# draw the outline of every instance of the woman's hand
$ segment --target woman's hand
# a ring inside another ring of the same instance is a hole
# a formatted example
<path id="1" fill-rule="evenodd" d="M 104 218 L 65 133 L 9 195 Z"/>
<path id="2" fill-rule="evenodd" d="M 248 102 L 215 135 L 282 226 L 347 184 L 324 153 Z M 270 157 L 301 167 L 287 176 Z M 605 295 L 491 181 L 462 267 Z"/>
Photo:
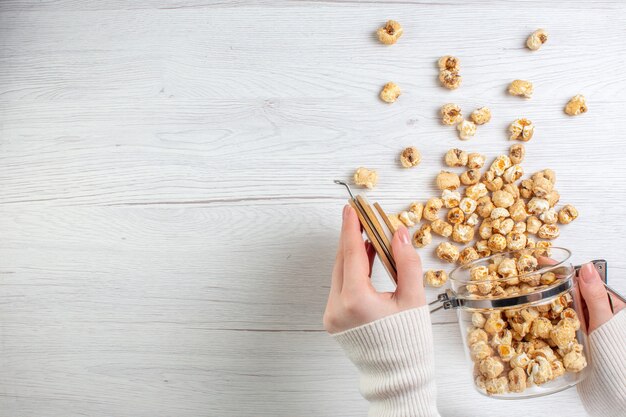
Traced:
<path id="1" fill-rule="evenodd" d="M 579 286 L 588 311 L 588 333 L 590 333 L 608 321 L 621 310 L 626 307 L 625 303 L 614 297 L 611 298 L 614 309 L 614 314 L 611 310 L 606 288 L 604 286 L 600 276 L 592 263 L 588 263 L 583 265 L 579 272 Z"/>
<path id="2" fill-rule="evenodd" d="M 357 214 L 351 206 L 345 205 L 343 212 L 343 224 L 333 272 L 330 292 L 323 320 L 325 329 L 330 333 L 336 333 L 359 326 L 401 311 L 426 305 L 423 283 L 421 260 L 412 246 L 408 231 L 404 226 L 399 227 L 392 240 L 393 255 L 396 263 L 398 284 L 395 292 L 378 293 L 370 282 L 372 263 L 376 253 L 370 242 L 364 242 Z"/>

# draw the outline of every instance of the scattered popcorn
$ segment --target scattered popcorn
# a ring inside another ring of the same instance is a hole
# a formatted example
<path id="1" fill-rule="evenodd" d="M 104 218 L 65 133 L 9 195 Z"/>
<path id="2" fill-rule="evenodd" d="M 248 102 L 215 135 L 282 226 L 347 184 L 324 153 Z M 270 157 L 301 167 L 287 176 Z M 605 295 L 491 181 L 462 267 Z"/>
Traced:
<path id="1" fill-rule="evenodd" d="M 409 211 L 412 212 L 415 217 L 415 221 L 416 223 L 421 221 L 423 213 L 424 207 L 425 206 L 421 203 L 417 202 L 413 202 L 409 207 Z"/>
<path id="2" fill-rule="evenodd" d="M 446 262 L 451 263 L 456 262 L 459 256 L 459 250 L 453 245 L 448 242 L 443 242 L 438 245 L 436 250 L 436 254 L 438 258 Z"/>
<path id="3" fill-rule="evenodd" d="M 428 285 L 432 287 L 442 287 L 447 281 L 448 277 L 447 273 L 443 270 L 428 270 L 425 274 L 425 279 Z"/>
<path id="4" fill-rule="evenodd" d="M 547 32 L 543 29 L 538 29 L 531 34 L 527 39 L 526 44 L 529 49 L 534 51 L 539 49 L 543 44 L 547 42 L 548 38 Z"/>
<path id="5" fill-rule="evenodd" d="M 588 109 L 586 103 L 585 97 L 582 95 L 576 95 L 568 102 L 564 110 L 567 115 L 574 116 L 579 115 L 585 113 Z"/>
<path id="6" fill-rule="evenodd" d="M 515 144 L 510 147 L 509 152 L 509 157 L 512 163 L 515 164 L 520 164 L 523 162 L 525 155 L 525 148 L 523 144 Z"/>
<path id="7" fill-rule="evenodd" d="M 466 224 L 454 224 L 451 239 L 458 243 L 468 243 L 473 239 L 474 235 L 474 227 Z"/>
<path id="8" fill-rule="evenodd" d="M 399 22 L 392 20 L 388 20 L 384 26 L 378 29 L 376 33 L 380 42 L 387 45 L 391 45 L 396 43 L 398 39 L 402 36 L 403 32 L 403 28 Z"/>
<path id="9" fill-rule="evenodd" d="M 420 229 L 415 232 L 413 236 L 413 242 L 414 246 L 418 248 L 422 248 L 426 246 L 431 243 L 432 239 L 431 231 L 431 227 L 428 225 L 422 225 Z"/>
<path id="10" fill-rule="evenodd" d="M 462 140 L 468 140 L 472 138 L 476 133 L 476 124 L 473 122 L 468 120 L 464 120 L 456 126 L 459 133 L 459 138 Z"/>
<path id="11" fill-rule="evenodd" d="M 442 171 L 437 175 L 436 182 L 440 190 L 456 190 L 460 185 L 460 179 L 458 175 L 454 173 L 447 171 Z"/>
<path id="12" fill-rule="evenodd" d="M 454 125 L 462 121 L 463 119 L 461 108 L 457 105 L 453 103 L 449 103 L 442 106 L 440 112 L 442 119 L 442 123 L 446 125 Z"/>
<path id="13" fill-rule="evenodd" d="M 392 82 L 388 82 L 383 88 L 380 93 L 380 97 L 384 102 L 391 103 L 395 102 L 400 95 L 401 95 L 401 91 L 398 85 Z"/>
<path id="14" fill-rule="evenodd" d="M 562 224 L 568 224 L 570 223 L 578 217 L 578 212 L 576 208 L 572 205 L 565 205 L 558 213 L 558 221 Z"/>
<path id="15" fill-rule="evenodd" d="M 415 214 L 410 211 L 402 211 L 398 216 L 399 220 L 407 227 L 414 227 L 417 221 Z"/>
<path id="16" fill-rule="evenodd" d="M 468 156 L 468 160 L 467 164 L 468 168 L 477 170 L 483 167 L 485 163 L 485 156 L 479 153 L 470 153 Z"/>
<path id="17" fill-rule="evenodd" d="M 446 216 L 449 223 L 454 225 L 457 224 L 462 224 L 465 220 L 465 216 L 463 212 L 460 208 L 456 207 L 450 210 Z"/>
<path id="18" fill-rule="evenodd" d="M 444 205 L 444 201 L 439 198 L 432 198 L 427 201 L 423 211 L 423 218 L 429 221 L 433 221 L 437 219 L 439 211 Z"/>
<path id="19" fill-rule="evenodd" d="M 550 240 L 554 239 L 558 237 L 560 233 L 558 226 L 555 224 L 543 224 L 539 229 L 537 233 L 537 237 L 544 239 L 550 239 Z"/>
<path id="20" fill-rule="evenodd" d="M 466 265 L 470 263 L 479 259 L 479 255 L 475 248 L 469 246 L 465 248 L 459 253 L 459 257 L 458 260 L 461 265 Z M 483 327 L 481 326 L 475 326 L 478 327 Z"/>
<path id="21" fill-rule="evenodd" d="M 376 186 L 378 179 L 378 173 L 374 170 L 370 170 L 363 167 L 359 167 L 355 172 L 353 176 L 354 183 L 359 186 L 363 186 L 370 189 L 374 188 Z"/>
<path id="22" fill-rule="evenodd" d="M 447 166 L 452 167 L 461 167 L 467 165 L 468 161 L 468 153 L 460 149 L 454 148 L 456 149 L 451 149 L 446 152 L 444 159 Z"/>
<path id="23" fill-rule="evenodd" d="M 510 140 L 529 141 L 533 137 L 535 126 L 531 121 L 527 119 L 522 118 L 514 121 L 509 127 L 510 136 Z"/>
<path id="24" fill-rule="evenodd" d="M 443 237 L 447 237 L 451 236 L 453 229 L 452 225 L 449 224 L 443 220 L 439 219 L 435 219 L 431 224 L 431 228 L 433 232 Z"/>
<path id="25" fill-rule="evenodd" d="M 400 156 L 400 160 L 403 167 L 410 168 L 418 165 L 421 161 L 421 155 L 416 147 L 406 147 L 402 152 Z"/>
<path id="26" fill-rule="evenodd" d="M 473 122 L 477 125 L 482 125 L 488 123 L 491 119 L 491 112 L 489 108 L 487 107 L 482 107 L 480 108 L 475 110 L 471 113 L 470 117 Z"/>
<path id="27" fill-rule="evenodd" d="M 464 185 L 472 185 L 477 184 L 480 179 L 481 174 L 479 170 L 477 169 L 471 169 L 461 174 L 460 179 L 461 183 Z"/>
<path id="28" fill-rule="evenodd" d="M 530 81 L 520 80 L 514 80 L 509 86 L 508 89 L 509 94 L 516 96 L 521 96 L 527 98 L 531 98 L 533 91 L 533 85 Z"/>

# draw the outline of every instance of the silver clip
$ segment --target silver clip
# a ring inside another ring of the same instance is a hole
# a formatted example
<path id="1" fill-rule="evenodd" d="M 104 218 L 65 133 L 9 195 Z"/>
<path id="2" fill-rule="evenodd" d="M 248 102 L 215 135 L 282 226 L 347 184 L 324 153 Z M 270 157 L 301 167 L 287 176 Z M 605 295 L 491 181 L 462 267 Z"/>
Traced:
<path id="1" fill-rule="evenodd" d="M 455 308 L 460 305 L 459 301 L 453 294 L 451 290 L 446 290 L 446 292 L 439 294 L 436 299 L 427 305 L 431 306 L 437 303 L 441 303 L 442 304 L 429 311 L 431 314 L 443 308 L 447 310 Z"/>

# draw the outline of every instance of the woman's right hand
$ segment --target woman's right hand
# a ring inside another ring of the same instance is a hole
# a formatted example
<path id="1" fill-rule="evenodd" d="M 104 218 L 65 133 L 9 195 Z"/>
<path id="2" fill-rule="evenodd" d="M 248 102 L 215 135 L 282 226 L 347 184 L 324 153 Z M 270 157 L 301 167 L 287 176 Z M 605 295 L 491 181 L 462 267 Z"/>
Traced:
<path id="1" fill-rule="evenodd" d="M 614 309 L 612 313 L 606 289 L 598 272 L 592 263 L 587 263 L 580 268 L 579 275 L 579 284 L 582 296 L 587 307 L 589 318 L 587 324 L 588 333 L 590 333 L 610 320 L 613 316 L 626 307 L 625 303 L 614 297 L 611 298 Z"/>

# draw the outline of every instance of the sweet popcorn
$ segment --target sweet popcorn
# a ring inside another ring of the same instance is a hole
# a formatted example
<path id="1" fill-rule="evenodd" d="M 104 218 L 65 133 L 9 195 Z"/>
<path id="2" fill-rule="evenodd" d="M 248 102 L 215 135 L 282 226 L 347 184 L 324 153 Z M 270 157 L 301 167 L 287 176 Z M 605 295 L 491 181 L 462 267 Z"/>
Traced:
<path id="1" fill-rule="evenodd" d="M 453 103 L 448 103 L 443 106 L 440 110 L 441 117 L 442 119 L 442 123 L 446 125 L 454 125 L 462 121 L 463 119 L 461 108 L 457 105 Z"/>
<path id="2" fill-rule="evenodd" d="M 503 376 L 497 378 L 485 380 L 485 389 L 487 393 L 491 395 L 494 394 L 501 394 L 506 392 L 508 388 L 508 381 L 507 377 Z"/>
<path id="3" fill-rule="evenodd" d="M 447 215 L 447 219 L 450 224 L 454 225 L 463 223 L 465 220 L 465 216 L 463 212 L 460 208 L 457 207 L 450 209 Z"/>
<path id="4" fill-rule="evenodd" d="M 398 85 L 392 82 L 387 82 L 389 83 L 385 84 L 380 93 L 380 99 L 387 103 L 392 103 L 396 101 L 401 94 L 401 91 Z"/>
<path id="5" fill-rule="evenodd" d="M 443 190 L 441 198 L 444 202 L 445 207 L 448 208 L 453 208 L 458 207 L 461 199 L 461 196 L 459 191 L 453 191 L 448 189 L 444 189 L 446 190 Z"/>
<path id="6" fill-rule="evenodd" d="M 536 234 L 539 230 L 542 225 L 542 222 L 535 216 L 529 216 L 526 221 L 527 227 L 527 232 L 532 234 Z"/>
<path id="7" fill-rule="evenodd" d="M 493 232 L 501 234 L 504 236 L 511 232 L 514 226 L 514 221 L 509 218 L 499 218 L 494 220 L 492 224 Z"/>
<path id="8" fill-rule="evenodd" d="M 491 347 L 486 342 L 481 340 L 475 343 L 470 346 L 470 354 L 474 361 L 479 361 L 492 355 L 493 352 Z"/>
<path id="9" fill-rule="evenodd" d="M 490 217 L 491 213 L 495 207 L 490 197 L 489 196 L 485 196 L 478 199 L 476 209 L 477 214 L 484 218 Z"/>
<path id="10" fill-rule="evenodd" d="M 510 366 L 513 368 L 518 368 L 525 369 L 528 364 L 530 363 L 530 359 L 527 354 L 526 352 L 522 351 L 523 352 L 519 352 L 515 355 L 513 357 L 509 362 Z"/>
<path id="11" fill-rule="evenodd" d="M 523 222 L 528 218 L 528 214 L 526 210 L 526 203 L 522 200 L 518 200 L 508 208 L 509 214 L 512 220 L 516 222 Z"/>
<path id="12" fill-rule="evenodd" d="M 543 224 L 539 229 L 537 233 L 537 237 L 544 239 L 554 239 L 558 237 L 560 233 L 558 226 L 555 224 Z"/>
<path id="13" fill-rule="evenodd" d="M 444 201 L 439 198 L 432 198 L 427 201 L 423 211 L 423 218 L 427 220 L 432 221 L 436 220 L 440 209 L 444 206 Z"/>
<path id="14" fill-rule="evenodd" d="M 493 335 L 490 344 L 492 347 L 496 348 L 501 345 L 507 345 L 511 346 L 513 340 L 512 337 L 512 332 L 508 329 L 506 329 L 501 332 Z"/>
<path id="15" fill-rule="evenodd" d="M 539 215 L 544 212 L 548 210 L 550 206 L 547 200 L 542 198 L 534 197 L 527 203 L 527 209 L 530 214 Z"/>
<path id="16" fill-rule="evenodd" d="M 510 147 L 509 152 L 509 157 L 512 163 L 515 164 L 520 164 L 523 162 L 525 155 L 525 148 L 523 144 L 515 144 Z"/>
<path id="17" fill-rule="evenodd" d="M 510 361 L 516 353 L 514 349 L 512 348 L 510 344 L 499 344 L 496 349 L 501 359 L 506 362 Z"/>
<path id="18" fill-rule="evenodd" d="M 560 196 L 557 190 L 553 190 L 545 196 L 545 198 L 548 202 L 550 207 L 554 207 L 559 201 L 560 200 Z"/>
<path id="19" fill-rule="evenodd" d="M 527 238 L 528 239 L 525 234 L 526 230 L 526 223 L 523 221 L 519 221 L 521 222 L 516 222 L 512 230 L 512 232 L 524 234 L 525 238 L 525 242 L 527 242 Z"/>
<path id="20" fill-rule="evenodd" d="M 451 225 L 443 220 L 439 219 L 435 219 L 431 224 L 431 228 L 433 232 L 439 235 L 444 237 L 448 237 L 451 236 L 453 229 L 452 225 Z"/>
<path id="21" fill-rule="evenodd" d="M 387 45 L 391 45 L 396 43 L 398 39 L 402 36 L 403 32 L 403 28 L 399 22 L 392 20 L 388 20 L 384 26 L 378 29 L 376 33 L 378 38 L 380 42 Z"/>
<path id="22" fill-rule="evenodd" d="M 540 317 L 533 321 L 530 332 L 533 337 L 536 337 L 546 339 L 550 337 L 550 333 L 553 327 L 551 322 L 548 318 Z M 553 351 L 549 348 L 550 352 Z"/>
<path id="23" fill-rule="evenodd" d="M 559 223 L 564 224 L 568 224 L 570 223 L 578 217 L 578 212 L 576 208 L 572 205 L 566 205 L 560 209 L 558 213 L 558 219 Z"/>
<path id="24" fill-rule="evenodd" d="M 465 223 L 466 225 L 475 226 L 477 225 L 479 221 L 478 216 L 476 213 L 472 213 L 466 218 Z"/>
<path id="25" fill-rule="evenodd" d="M 507 258 L 502 260 L 497 268 L 497 273 L 503 277 L 509 277 L 517 275 L 517 268 L 515 260 L 511 258 Z"/>
<path id="26" fill-rule="evenodd" d="M 443 270 L 428 270 L 425 274 L 425 279 L 428 285 L 432 287 L 442 287 L 447 281 L 448 277 L 447 273 Z"/>
<path id="27" fill-rule="evenodd" d="M 554 184 L 556 183 L 556 174 L 553 170 L 549 169 L 544 169 L 544 170 L 534 174 L 533 177 L 539 177 L 539 176 L 543 177 L 547 179 Z"/>
<path id="28" fill-rule="evenodd" d="M 475 385 L 480 389 L 484 391 L 486 390 L 485 379 L 482 375 L 480 375 L 475 378 Z"/>
<path id="29" fill-rule="evenodd" d="M 488 123 L 491 119 L 491 112 L 489 108 L 487 107 L 482 107 L 475 110 L 471 113 L 470 117 L 475 124 L 478 125 L 482 125 Z"/>
<path id="30" fill-rule="evenodd" d="M 588 110 L 585 98 L 583 95 L 576 95 L 568 102 L 564 110 L 566 114 L 572 116 L 579 115 L 584 113 Z"/>
<path id="31" fill-rule="evenodd" d="M 538 29 L 532 33 L 527 39 L 526 44 L 529 49 L 534 51 L 539 49 L 543 44 L 547 42 L 548 38 L 547 32 L 543 29 Z"/>
<path id="32" fill-rule="evenodd" d="M 492 198 L 493 203 L 496 207 L 501 208 L 507 208 L 513 205 L 515 201 L 513 196 L 506 191 L 498 190 L 493 193 Z"/>
<path id="33" fill-rule="evenodd" d="M 527 239 L 525 234 L 515 232 L 511 232 L 506 235 L 507 241 L 507 250 L 517 250 L 524 249 L 526 245 Z"/>
<path id="34" fill-rule="evenodd" d="M 516 96 L 520 96 L 526 98 L 531 98 L 533 93 L 533 85 L 530 81 L 522 80 L 513 80 L 509 86 L 508 89 L 509 94 Z"/>
<path id="35" fill-rule="evenodd" d="M 484 183 L 486 187 L 489 191 L 494 192 L 500 190 L 503 186 L 504 182 L 502 178 L 503 177 L 497 177 L 490 181 L 485 181 Z"/>
<path id="36" fill-rule="evenodd" d="M 460 63 L 459 59 L 453 56 L 446 55 L 446 56 L 441 57 L 438 62 L 438 64 L 440 71 L 448 70 L 449 71 L 459 71 L 460 69 Z"/>
<path id="37" fill-rule="evenodd" d="M 522 177 L 524 173 L 522 168 L 521 166 L 516 164 L 505 170 L 504 174 L 503 175 L 503 180 L 508 184 L 512 183 L 518 180 Z"/>
<path id="38" fill-rule="evenodd" d="M 493 220 L 490 218 L 488 218 L 483 220 L 483 221 L 479 227 L 479 234 L 482 239 L 489 239 L 493 234 Z"/>
<path id="39" fill-rule="evenodd" d="M 409 211 L 402 211 L 398 216 L 399 220 L 407 227 L 414 227 L 417 221 L 415 214 Z"/>
<path id="40" fill-rule="evenodd" d="M 530 120 L 523 118 L 514 121 L 509 127 L 510 136 L 510 140 L 528 141 L 533 137 L 535 126 Z"/>
<path id="41" fill-rule="evenodd" d="M 509 371 L 508 375 L 509 383 L 508 387 L 509 391 L 518 393 L 522 392 L 526 389 L 527 385 L 526 381 L 527 379 L 526 373 L 524 369 L 520 367 L 515 367 Z"/>
<path id="42" fill-rule="evenodd" d="M 563 357 L 563 364 L 566 370 L 570 372 L 579 372 L 583 370 L 587 366 L 587 362 L 585 356 L 580 351 L 572 350 Z"/>
<path id="43" fill-rule="evenodd" d="M 550 208 L 544 212 L 539 215 L 539 219 L 545 224 L 556 224 L 558 220 L 558 215 L 555 209 L 554 208 Z"/>
<path id="44" fill-rule="evenodd" d="M 535 384 L 540 385 L 549 381 L 553 379 L 552 368 L 549 361 L 545 358 L 541 356 L 537 356 L 531 363 L 527 368 L 527 371 L 531 379 Z M 529 368 L 531 372 L 528 372 Z"/>
<path id="45" fill-rule="evenodd" d="M 457 89 L 461 85 L 462 79 L 458 71 L 442 70 L 439 75 L 439 80 L 441 85 L 449 89 Z"/>
<path id="46" fill-rule="evenodd" d="M 520 272 L 524 274 L 537 270 L 538 266 L 538 260 L 533 256 L 527 253 L 524 253 L 519 256 L 516 262 L 517 267 Z"/>
<path id="47" fill-rule="evenodd" d="M 476 200 L 487 195 L 488 191 L 485 185 L 481 183 L 476 184 L 471 186 L 468 186 L 465 191 L 465 196 L 471 199 Z"/>
<path id="48" fill-rule="evenodd" d="M 506 208 L 502 207 L 497 207 L 492 210 L 490 215 L 491 219 L 495 220 L 501 218 L 506 218 L 510 217 L 510 213 L 509 212 Z"/>
<path id="49" fill-rule="evenodd" d="M 560 316 L 565 323 L 570 324 L 574 327 L 575 331 L 580 329 L 580 321 L 577 314 L 575 310 L 571 308 L 566 308 L 561 312 Z"/>
<path id="50" fill-rule="evenodd" d="M 468 153 L 458 148 L 454 148 L 447 151 L 444 157 L 445 164 L 450 167 L 461 167 L 467 165 L 468 161 Z"/>
<path id="51" fill-rule="evenodd" d="M 468 333 L 467 340 L 468 344 L 470 347 L 474 345 L 479 342 L 485 342 L 485 344 L 488 340 L 488 336 L 486 332 L 480 328 L 475 328 Z"/>
<path id="52" fill-rule="evenodd" d="M 507 325 L 505 321 L 501 318 L 499 314 L 491 314 L 487 319 L 485 323 L 483 328 L 485 332 L 492 335 L 496 334 L 503 330 Z"/>
<path id="53" fill-rule="evenodd" d="M 472 324 L 475 328 L 479 328 L 479 329 L 483 327 L 486 321 L 485 317 L 480 313 L 478 312 L 474 312 L 471 318 Z M 485 335 L 486 337 L 486 332 Z M 485 341 L 487 340 L 486 338 Z"/>
<path id="54" fill-rule="evenodd" d="M 436 254 L 438 258 L 446 262 L 451 263 L 456 262 L 459 256 L 459 252 L 458 248 L 448 242 L 443 242 L 438 245 L 436 250 Z"/>
<path id="55" fill-rule="evenodd" d="M 478 183 L 481 177 L 480 172 L 478 169 L 471 169 L 461 174 L 460 179 L 461 183 L 464 185 L 473 185 Z"/>
<path id="56" fill-rule="evenodd" d="M 556 275 L 552 272 L 547 272 L 543 274 L 542 274 L 540 279 L 540 283 L 543 285 L 549 285 L 555 282 L 556 280 Z"/>
<path id="57" fill-rule="evenodd" d="M 446 171 L 442 171 L 437 175 L 436 182 L 437 185 L 440 190 L 456 190 L 460 185 L 460 180 L 458 175 L 452 172 Z"/>
<path id="58" fill-rule="evenodd" d="M 475 247 L 477 252 L 481 258 L 486 257 L 491 255 L 491 251 L 488 246 L 488 241 L 484 239 L 476 242 Z"/>
<path id="59" fill-rule="evenodd" d="M 487 280 L 489 276 L 489 271 L 487 267 L 482 265 L 478 266 L 474 266 L 470 271 L 470 279 L 473 281 L 480 281 Z"/>
<path id="60" fill-rule="evenodd" d="M 359 167 L 355 172 L 353 176 L 354 183 L 359 186 L 363 186 L 370 189 L 374 188 L 376 186 L 378 179 L 378 173 L 374 170 L 370 170 L 363 167 Z"/>
<path id="61" fill-rule="evenodd" d="M 476 132 L 476 125 L 473 121 L 464 120 L 456 126 L 459 133 L 459 138 L 462 140 L 468 140 L 475 136 Z"/>
<path id="62" fill-rule="evenodd" d="M 415 232 L 413 236 L 413 242 L 414 246 L 418 248 L 422 248 L 426 246 L 431 243 L 432 239 L 431 231 L 431 227 L 428 225 L 422 225 L 420 229 Z"/>
<path id="63" fill-rule="evenodd" d="M 400 156 L 401 165 L 406 168 L 410 168 L 418 165 L 421 161 L 421 155 L 416 147 L 406 147 L 402 152 Z"/>
<path id="64" fill-rule="evenodd" d="M 553 361 L 552 360 L 551 365 L 553 376 L 553 378 L 557 378 L 563 375 L 564 375 L 565 371 L 566 371 L 564 365 L 562 361 L 558 359 L 557 359 Z"/>
<path id="65" fill-rule="evenodd" d="M 471 214 L 476 210 L 477 206 L 477 202 L 473 199 L 469 197 L 466 197 L 461 200 L 459 204 L 459 208 L 467 215 Z"/>
<path id="66" fill-rule="evenodd" d="M 504 366 L 502 362 L 498 359 L 492 356 L 486 358 L 479 362 L 479 372 L 487 378 L 494 378 L 500 375 L 504 370 Z"/>
<path id="67" fill-rule="evenodd" d="M 468 160 L 467 164 L 468 168 L 473 169 L 479 169 L 483 167 L 486 159 L 485 156 L 479 153 L 470 153 L 468 156 Z"/>
<path id="68" fill-rule="evenodd" d="M 533 176 L 533 192 L 536 197 L 544 197 L 553 190 L 554 184 L 548 179 L 542 176 Z"/>
<path id="69" fill-rule="evenodd" d="M 409 210 L 415 217 L 415 221 L 416 223 L 421 221 L 423 213 L 424 207 L 425 206 L 421 203 L 417 202 L 414 202 L 410 204 Z"/>
<path id="70" fill-rule="evenodd" d="M 462 243 L 468 243 L 473 239 L 474 235 L 474 227 L 464 224 L 454 224 L 452 234 L 452 238 L 455 242 Z"/>
<path id="71" fill-rule="evenodd" d="M 495 159 L 490 168 L 490 172 L 491 171 L 497 176 L 502 176 L 507 168 L 511 167 L 512 163 L 509 157 L 505 155 L 500 155 Z"/>
<path id="72" fill-rule="evenodd" d="M 524 179 L 526 180 L 522 180 L 519 186 L 520 194 L 522 198 L 531 198 L 533 194 L 532 187 L 533 189 L 533 181 L 530 179 Z"/>
<path id="73" fill-rule="evenodd" d="M 566 347 L 569 343 L 575 339 L 575 334 L 576 330 L 572 323 L 561 320 L 550 332 L 550 338 L 554 344 L 560 348 Z M 566 366 L 567 369 L 567 363 Z"/>

